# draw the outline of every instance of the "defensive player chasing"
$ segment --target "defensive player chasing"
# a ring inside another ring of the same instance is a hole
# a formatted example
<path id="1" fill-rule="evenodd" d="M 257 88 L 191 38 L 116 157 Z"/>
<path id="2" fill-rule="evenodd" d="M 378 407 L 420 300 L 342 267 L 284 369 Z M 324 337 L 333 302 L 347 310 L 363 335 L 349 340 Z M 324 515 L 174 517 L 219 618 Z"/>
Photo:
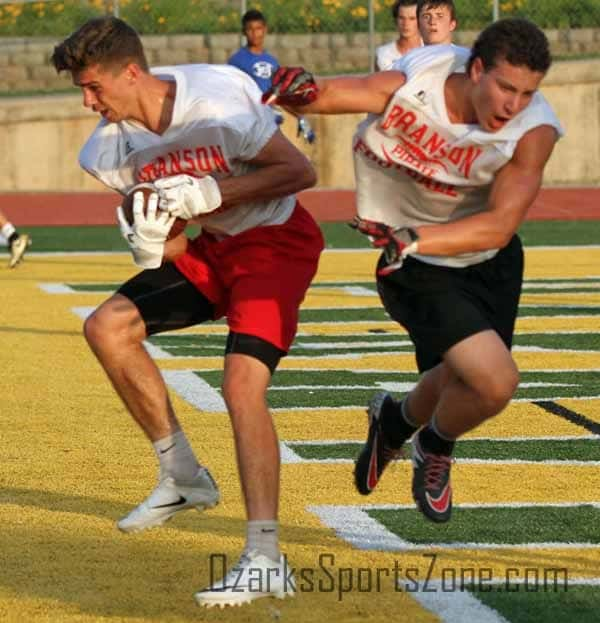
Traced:
<path id="1" fill-rule="evenodd" d="M 428 46 L 413 52 L 399 61 L 394 70 L 363 77 L 321 80 L 316 84 L 302 68 L 280 68 L 273 81 L 279 103 L 312 113 L 371 113 L 358 128 L 353 146 L 357 187 L 358 216 L 354 225 L 384 251 L 377 266 L 377 286 L 387 312 L 406 328 L 415 346 L 420 382 L 400 403 L 387 393 L 376 396 L 369 405 L 369 436 L 355 466 L 355 483 L 362 495 L 372 493 L 389 461 L 415 432 L 413 439 L 413 496 L 420 510 L 432 521 L 443 522 L 450 518 L 452 502 L 450 479 L 451 459 L 455 440 L 504 409 L 518 387 L 519 373 L 510 352 L 522 281 L 524 254 L 516 232 L 540 189 L 543 170 L 563 129 L 538 88 L 551 63 L 547 39 L 536 25 L 521 19 L 503 19 L 482 31 L 471 51 L 453 46 Z"/>
<path id="2" fill-rule="evenodd" d="M 83 103 L 103 117 L 79 155 L 82 167 L 108 186 L 125 194 L 139 182 L 155 182 L 159 196 L 150 197 L 147 215 L 134 204 L 135 224 L 122 223 L 136 263 L 146 269 L 127 282 L 85 321 L 85 336 L 121 399 L 154 446 L 160 464 L 159 483 L 150 496 L 117 524 L 123 532 L 133 532 L 160 525 L 181 509 L 213 507 L 220 500 L 217 487 L 207 469 L 200 465 L 175 415 L 161 374 L 141 343 L 148 335 L 189 326 L 226 315 L 229 328 L 222 389 L 233 427 L 239 471 L 248 518 L 246 546 L 236 569 L 195 596 L 201 605 L 244 603 L 265 595 L 281 596 L 293 592 L 278 545 L 279 446 L 266 401 L 267 386 L 281 357 L 285 355 L 296 333 L 299 306 L 316 270 L 323 242 L 319 228 L 292 194 L 315 183 L 314 171 L 304 156 L 279 133 L 272 111 L 260 103 L 260 91 L 250 77 L 229 66 L 195 65 L 159 68 L 149 71 L 141 42 L 135 31 L 119 18 L 107 17 L 89 21 L 54 49 L 53 62 L 58 71 L 67 70 L 83 94 Z M 166 238 L 175 216 L 201 220 L 202 232 L 173 263 L 162 263 Z M 172 216 L 155 218 L 157 204 Z"/>

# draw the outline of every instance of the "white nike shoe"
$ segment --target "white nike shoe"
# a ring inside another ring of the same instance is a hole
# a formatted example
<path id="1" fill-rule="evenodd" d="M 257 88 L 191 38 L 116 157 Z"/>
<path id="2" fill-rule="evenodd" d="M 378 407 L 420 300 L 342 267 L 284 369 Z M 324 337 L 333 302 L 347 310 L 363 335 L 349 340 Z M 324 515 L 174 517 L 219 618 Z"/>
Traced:
<path id="1" fill-rule="evenodd" d="M 10 253 L 9 268 L 15 268 L 22 260 L 26 250 L 31 244 L 31 237 L 27 234 L 19 234 L 16 238 L 10 245 Z"/>
<path id="2" fill-rule="evenodd" d="M 160 525 L 167 521 L 178 512 L 192 508 L 202 511 L 217 505 L 219 500 L 219 492 L 216 484 L 209 472 L 206 468 L 201 468 L 195 478 L 189 481 L 176 481 L 171 477 L 167 477 L 161 480 L 150 496 L 126 516 L 117 522 L 117 527 L 124 532 L 137 532 Z"/>
<path id="3" fill-rule="evenodd" d="M 262 597 L 275 597 L 281 599 L 295 594 L 296 586 L 292 571 L 287 564 L 287 559 L 283 554 L 277 562 L 255 551 L 244 552 L 238 562 L 221 580 L 215 582 L 208 587 L 198 592 L 194 596 L 198 604 L 209 608 L 215 606 L 222 608 L 226 606 L 236 606 L 251 602 Z"/>

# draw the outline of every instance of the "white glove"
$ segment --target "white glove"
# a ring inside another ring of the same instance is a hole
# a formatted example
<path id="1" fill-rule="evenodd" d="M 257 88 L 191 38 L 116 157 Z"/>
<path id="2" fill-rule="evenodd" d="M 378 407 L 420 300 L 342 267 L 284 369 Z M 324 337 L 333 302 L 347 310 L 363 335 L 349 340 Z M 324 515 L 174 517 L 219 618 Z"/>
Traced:
<path id="1" fill-rule="evenodd" d="M 158 194 L 152 193 L 148 198 L 146 215 L 144 212 L 144 196 L 142 192 L 134 192 L 133 209 L 134 222 L 133 227 L 128 223 L 120 205 L 117 209 L 117 217 L 123 237 L 127 240 L 132 252 L 135 264 L 145 269 L 154 269 L 161 266 L 166 239 L 176 217 L 163 213 L 157 214 Z"/>
<path id="2" fill-rule="evenodd" d="M 153 182 L 159 196 L 159 208 L 174 216 L 188 220 L 201 215 L 209 213 L 219 208 L 223 200 L 216 180 L 210 176 L 198 178 L 183 174 L 174 176 L 160 179 Z"/>

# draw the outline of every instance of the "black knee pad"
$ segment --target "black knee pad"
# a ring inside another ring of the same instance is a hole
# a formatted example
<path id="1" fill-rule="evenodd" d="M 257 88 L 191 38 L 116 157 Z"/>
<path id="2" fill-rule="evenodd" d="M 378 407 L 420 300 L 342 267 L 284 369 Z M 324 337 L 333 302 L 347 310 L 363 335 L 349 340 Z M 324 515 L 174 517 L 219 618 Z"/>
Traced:
<path id="1" fill-rule="evenodd" d="M 233 353 L 244 354 L 256 358 L 267 366 L 272 374 L 275 370 L 281 358 L 287 353 L 263 339 L 258 337 L 242 333 L 230 332 L 228 336 L 225 350 L 225 354 Z"/>

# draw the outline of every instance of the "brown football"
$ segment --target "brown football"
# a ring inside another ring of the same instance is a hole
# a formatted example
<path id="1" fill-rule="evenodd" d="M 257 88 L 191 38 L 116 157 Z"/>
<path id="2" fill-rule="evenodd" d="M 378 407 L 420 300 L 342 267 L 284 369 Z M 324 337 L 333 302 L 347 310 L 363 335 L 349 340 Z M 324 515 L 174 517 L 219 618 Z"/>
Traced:
<path id="1" fill-rule="evenodd" d="M 146 212 L 148 199 L 151 194 L 156 191 L 153 185 L 149 183 L 143 183 L 135 186 L 126 196 L 123 200 L 121 205 L 124 216 L 130 225 L 133 225 L 134 220 L 133 213 L 133 198 L 135 192 L 142 192 L 144 196 L 144 212 Z M 167 237 L 167 241 L 176 237 L 184 231 L 187 224 L 186 220 L 180 218 L 176 218 Z"/>

